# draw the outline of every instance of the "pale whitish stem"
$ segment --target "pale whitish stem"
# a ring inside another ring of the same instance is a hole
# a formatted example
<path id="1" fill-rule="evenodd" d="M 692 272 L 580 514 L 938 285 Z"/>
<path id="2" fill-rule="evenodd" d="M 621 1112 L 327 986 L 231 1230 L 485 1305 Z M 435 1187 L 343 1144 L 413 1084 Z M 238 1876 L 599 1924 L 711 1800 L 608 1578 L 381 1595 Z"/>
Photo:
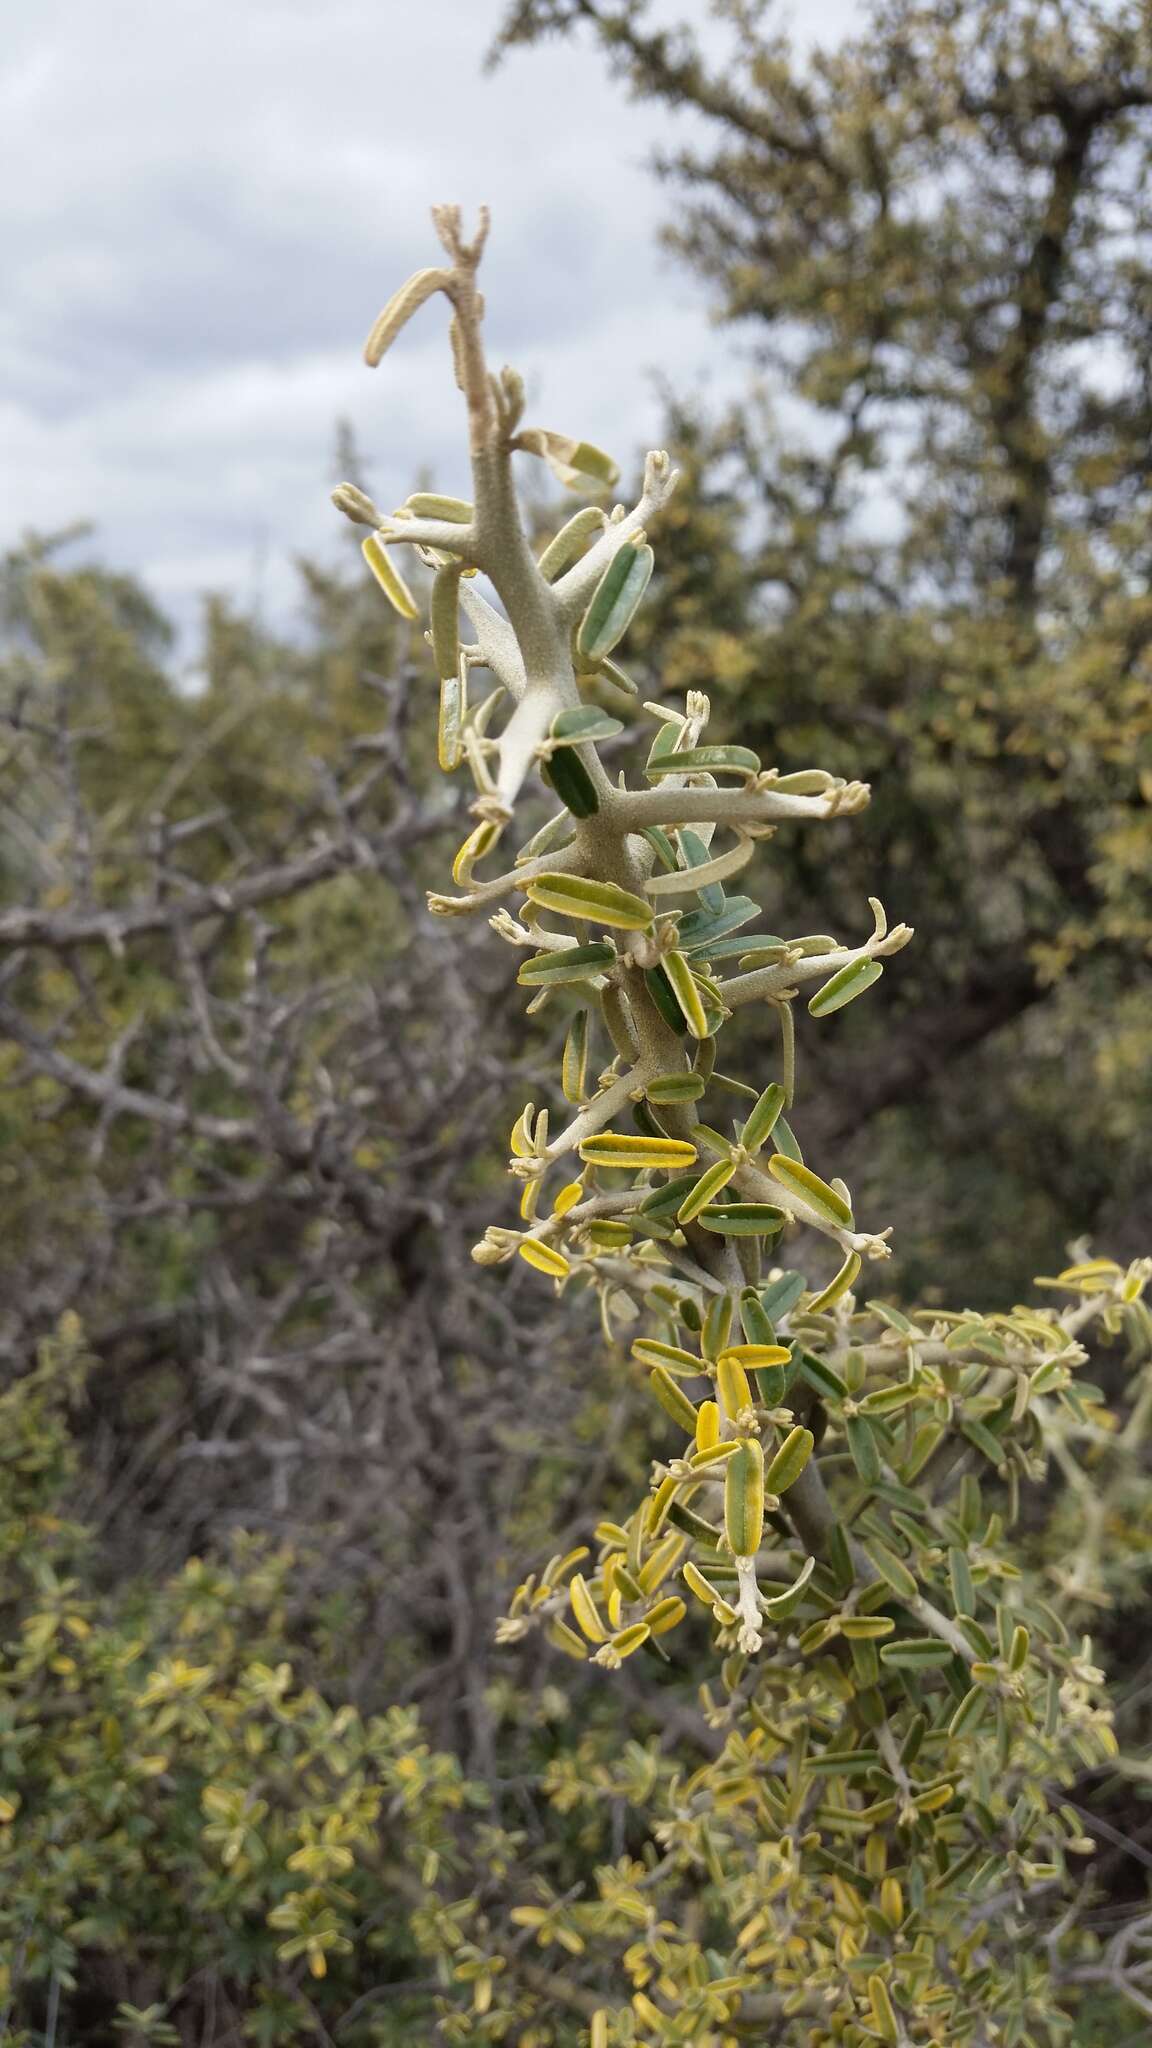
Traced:
<path id="1" fill-rule="evenodd" d="M 661 1239 L 656 1247 L 663 1268 L 671 1268 L 682 1279 L 706 1294 L 717 1294 L 725 1290 L 725 1282 L 723 1278 L 708 1272 L 693 1260 L 687 1251 Z M 623 1291 L 631 1293 L 642 1303 L 652 1285 L 653 1267 L 647 1264 L 601 1257 L 597 1261 L 597 1269 L 601 1276 Z M 635 1190 L 641 1201 L 650 1189 Z M 574 1217 L 578 1212 L 574 1209 L 568 1215 Z"/>
<path id="2" fill-rule="evenodd" d="M 543 1164 L 548 1164 L 576 1149 L 581 1142 L 603 1130 L 619 1112 L 640 1095 L 653 1069 L 642 1061 L 613 1082 L 590 1102 L 548 1146 L 541 1156 Z"/>
<path id="3" fill-rule="evenodd" d="M 573 935 L 537 928 L 531 929 L 518 923 L 507 910 L 502 910 L 488 920 L 492 930 L 511 944 L 538 952 L 550 951 L 556 953 L 574 950 L 580 941 Z M 604 978 L 593 977 L 588 985 L 595 986 Z"/>
<path id="4" fill-rule="evenodd" d="M 645 491 L 634 512 L 610 526 L 581 562 L 554 586 L 546 583 L 524 537 L 511 479 L 488 480 L 480 538 L 481 561 L 502 600 L 521 656 L 526 680 L 515 711 L 498 739 L 499 765 L 496 780 L 497 800 L 509 813 L 558 712 L 578 706 L 580 698 L 571 657 L 570 634 L 602 572 L 622 545 L 664 503 L 676 479 L 662 450 L 647 457 Z M 594 749 L 588 748 L 583 757 L 600 792 L 604 829 L 622 835 L 607 809 L 612 787 Z M 486 465 L 475 462 L 478 516 L 481 509 L 481 473 Z M 493 545 L 489 546 L 488 527 L 492 527 Z"/>
<path id="5" fill-rule="evenodd" d="M 731 1009 L 756 1000 L 778 1000 L 785 990 L 807 981 L 828 979 L 844 967 L 859 961 L 886 958 L 902 949 L 913 936 L 909 927 L 899 924 L 882 939 L 872 938 L 857 948 L 839 948 L 817 955 L 787 955 L 777 966 L 756 970 L 720 983 L 720 992 L 725 1005 Z M 749 951 L 755 947 L 753 936 L 749 941 Z"/>
<path id="6" fill-rule="evenodd" d="M 543 873 L 569 872 L 577 862 L 577 848 L 569 844 L 511 871 L 474 885 L 469 894 L 456 896 L 431 892 L 428 897 L 429 908 L 437 915 L 465 915 L 484 909 L 505 895 L 517 891 L 523 892 L 527 884 Z"/>
<path id="7" fill-rule="evenodd" d="M 627 1215 L 638 1207 L 648 1191 L 641 1190 L 621 1190 L 615 1193 L 592 1196 L 562 1214 L 551 1213 L 533 1224 L 530 1234 L 537 1239 L 547 1239 L 566 1231 L 569 1227 L 600 1219 L 613 1219 Z M 646 1277 L 645 1286 L 650 1283 Z"/>
<path id="8" fill-rule="evenodd" d="M 960 1628 L 922 1595 L 917 1594 L 904 1600 L 904 1604 L 928 1632 L 937 1636 L 948 1644 L 966 1664 L 971 1665 L 976 1659 L 977 1653 Z M 875 1577 L 875 1573 L 868 1566 L 869 1576 Z M 860 1561 L 866 1567 L 868 1562 L 864 1556 Z"/>
<path id="9" fill-rule="evenodd" d="M 738 1641 L 740 1650 L 752 1655 L 762 1647 L 760 1598 L 756 1579 L 756 1559 L 749 1557 L 736 1557 L 737 1593 L 736 1609 L 741 1621 Z"/>
<path id="10" fill-rule="evenodd" d="M 475 515 L 467 533 L 468 558 L 488 575 L 503 606 L 525 677 L 520 701 L 496 743 L 498 760 L 494 798 L 482 799 L 490 810 L 510 811 L 555 713 L 580 703 L 565 627 L 553 592 L 540 573 L 525 534 L 513 481 L 509 430 L 494 397 L 482 340 L 483 305 L 474 278 L 487 228 L 487 214 L 481 215 L 481 232 L 472 246 L 463 243 L 458 210 L 438 207 L 432 217 L 455 264 L 448 292 L 455 310 L 456 361 L 468 408 Z M 443 530 L 444 522 L 412 521 L 407 537 L 425 539 L 452 552 L 461 553 L 461 529 Z"/>
<path id="11" fill-rule="evenodd" d="M 534 686 L 530 681 L 498 739 L 499 765 L 496 783 L 496 798 L 501 807 L 510 817 L 516 797 L 535 762 L 540 744 L 548 734 L 553 720 L 559 712 L 578 700 L 573 682 L 571 697 L 542 684 Z"/>
<path id="12" fill-rule="evenodd" d="M 885 1720 L 877 1732 L 877 1743 L 890 1773 L 897 1786 L 905 1811 L 905 1816 L 914 1816 L 914 1804 L 912 1784 L 901 1760 L 898 1746 L 890 1724 Z"/>
<path id="13" fill-rule="evenodd" d="M 460 606 L 477 633 L 472 659 L 478 665 L 486 666 L 517 702 L 523 696 L 526 685 L 524 665 L 514 633 L 508 623 L 482 595 L 463 582 L 459 594 Z"/>
<path id="14" fill-rule="evenodd" d="M 663 783 L 648 790 L 615 790 L 607 807 L 615 829 L 637 833 L 647 826 L 696 825 L 707 822 L 747 828 L 789 820 L 830 820 L 863 808 L 871 796 L 866 784 L 847 785 L 856 794 L 851 804 L 845 803 L 845 790 L 810 796 L 782 794 L 769 789 L 721 788 L 684 783 L 668 788 Z"/>
<path id="15" fill-rule="evenodd" d="M 622 545 L 631 540 L 658 514 L 676 486 L 679 473 L 672 469 L 666 451 L 649 451 L 646 460 L 642 494 L 634 509 L 618 520 L 613 520 L 594 544 L 553 586 L 558 616 L 568 628 L 576 624 L 582 615 L 603 573 Z"/>
<path id="16" fill-rule="evenodd" d="M 471 525 L 416 517 L 389 515 L 382 522 L 378 532 L 388 545 L 405 543 L 449 553 L 466 567 L 480 566 L 474 529 Z"/>
<path id="17" fill-rule="evenodd" d="M 774 1205 L 796 1221 L 817 1230 L 840 1245 L 845 1252 L 854 1251 L 869 1259 L 884 1259 L 891 1255 L 883 1234 L 859 1232 L 829 1223 L 817 1214 L 794 1192 L 764 1173 L 750 1161 L 739 1167 L 731 1183 L 745 1198 Z"/>

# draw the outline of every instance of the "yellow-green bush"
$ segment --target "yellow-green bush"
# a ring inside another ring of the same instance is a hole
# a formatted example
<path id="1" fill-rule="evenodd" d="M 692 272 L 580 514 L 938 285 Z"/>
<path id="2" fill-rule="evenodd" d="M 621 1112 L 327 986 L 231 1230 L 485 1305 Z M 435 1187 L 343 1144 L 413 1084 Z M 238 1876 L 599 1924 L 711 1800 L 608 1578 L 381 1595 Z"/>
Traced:
<path id="1" fill-rule="evenodd" d="M 2 2006 L 15 2020 L 5 2040 L 34 2042 L 52 2009 L 68 2014 L 79 1988 L 80 2010 L 67 2027 L 108 2025 L 118 2009 L 134 2038 L 164 2040 L 167 2008 L 211 2010 L 214 1985 L 248 2040 L 286 2044 L 318 2026 L 319 1983 L 357 1948 L 357 1982 L 369 1971 L 387 1982 L 420 1972 L 408 1911 L 456 1862 L 455 1834 L 461 1812 L 485 1799 L 452 1757 L 429 1750 L 415 1713 L 398 1707 L 378 1716 L 328 1702 L 292 1663 L 308 1655 L 286 1619 L 295 1568 L 290 1554 L 243 1537 L 218 1561 L 193 1559 L 167 1583 L 100 1589 L 94 1539 L 63 1515 L 77 1460 L 67 1410 L 83 1394 L 85 1358 L 78 1330 L 70 1325 L 43 1346 L 37 1367 L 0 1397 L 0 1553 L 5 1561 L 0 1679 L 0 1932 Z M 401 2039 L 411 2010 L 400 1998 L 389 2036 L 370 2009 L 351 2039 Z M 330 2003 L 338 2015 L 352 2002 L 343 1982 Z M 130 2020 L 151 2007 L 156 2025 Z"/>

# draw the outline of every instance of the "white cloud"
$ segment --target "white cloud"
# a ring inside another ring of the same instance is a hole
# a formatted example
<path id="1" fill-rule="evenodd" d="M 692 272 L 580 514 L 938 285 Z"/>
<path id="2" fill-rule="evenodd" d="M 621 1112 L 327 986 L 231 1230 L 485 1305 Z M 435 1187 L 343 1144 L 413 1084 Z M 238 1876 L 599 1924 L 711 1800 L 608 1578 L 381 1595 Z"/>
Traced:
<path id="1" fill-rule="evenodd" d="M 0 317 L 0 459 L 6 479 L 0 538 L 90 515 L 108 561 L 139 569 L 187 621 L 196 591 L 212 585 L 251 595 L 254 559 L 265 556 L 268 606 L 288 601 L 292 553 L 326 547 L 333 530 L 326 494 L 336 418 L 351 420 L 383 498 L 401 496 L 422 466 L 447 487 L 463 484 L 459 417 L 445 372 L 443 322 L 431 308 L 373 377 L 359 361 L 363 332 L 397 280 L 431 256 L 427 204 L 440 197 L 492 203 L 495 223 L 486 272 L 493 353 L 523 369 L 545 420 L 608 443 L 625 459 L 660 426 L 649 372 L 659 369 L 677 387 L 732 392 L 742 379 L 736 347 L 710 327 L 703 292 L 655 244 L 668 199 L 644 167 L 650 149 L 673 129 L 669 115 L 629 103 L 590 48 L 565 44 L 515 56 L 492 78 L 480 66 L 501 11 L 493 0 L 194 0 L 110 0 L 81 11 L 69 0 L 45 0 L 6 22 L 6 71 L 0 87 L 0 173 L 5 193 L 5 305 Z M 852 16 L 852 0 L 821 7 L 820 33 Z"/>

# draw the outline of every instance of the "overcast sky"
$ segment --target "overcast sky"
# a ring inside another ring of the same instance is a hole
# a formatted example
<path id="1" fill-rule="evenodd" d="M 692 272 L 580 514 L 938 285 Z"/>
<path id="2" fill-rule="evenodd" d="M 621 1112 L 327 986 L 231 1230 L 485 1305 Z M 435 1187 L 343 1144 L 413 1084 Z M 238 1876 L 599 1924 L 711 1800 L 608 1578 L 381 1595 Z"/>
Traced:
<path id="1" fill-rule="evenodd" d="M 375 374 L 361 363 L 362 339 L 381 303 L 408 272 L 438 258 L 426 211 L 435 199 L 491 202 L 495 221 L 485 269 L 491 353 L 525 373 L 537 421 L 596 440 L 625 460 L 660 431 L 654 375 L 720 400 L 743 381 L 736 341 L 711 329 L 701 289 L 657 248 L 656 231 L 670 201 L 645 166 L 653 145 L 676 134 L 668 115 L 630 103 L 592 50 L 565 44 L 513 55 L 494 77 L 482 74 L 482 58 L 503 10 L 494 0 L 0 0 L 0 275 L 0 544 L 83 517 L 96 522 L 98 553 L 113 566 L 134 569 L 186 626 L 206 589 L 223 589 L 287 626 L 294 605 L 293 552 L 332 550 L 337 517 L 328 506 L 337 418 L 351 421 L 380 501 L 397 502 L 423 468 L 441 489 L 464 489 L 461 421 L 438 307 L 423 313 Z M 858 15 L 857 0 L 821 0 L 798 20 L 831 41 Z M 659 1 L 656 20 L 692 19 L 717 41 L 702 0 Z"/>

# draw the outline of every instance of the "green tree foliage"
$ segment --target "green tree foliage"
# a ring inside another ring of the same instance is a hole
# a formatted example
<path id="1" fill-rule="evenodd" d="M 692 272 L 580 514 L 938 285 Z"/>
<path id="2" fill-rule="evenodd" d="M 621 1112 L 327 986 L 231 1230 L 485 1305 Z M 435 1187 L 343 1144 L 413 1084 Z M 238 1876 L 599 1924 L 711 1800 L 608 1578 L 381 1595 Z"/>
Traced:
<path id="1" fill-rule="evenodd" d="M 751 349 L 768 386 L 722 423 L 674 413 L 670 445 L 686 452 L 692 488 L 672 514 L 645 634 L 665 686 L 709 689 L 724 723 L 792 763 L 816 747 L 831 768 L 875 780 L 880 846 L 872 873 L 922 935 L 879 1026 L 862 1021 L 822 1116 L 865 1186 L 885 1185 L 927 1149 L 949 1158 L 947 1237 L 900 1212 L 909 1284 L 952 1286 L 983 1302 L 1020 1285 L 1054 1238 L 1087 1226 L 1136 1251 L 1150 1224 L 1141 1160 L 1148 1121 L 1152 731 L 1150 562 L 1152 65 L 1147 7 L 1024 0 L 876 5 L 844 45 L 798 57 L 762 5 L 718 5 L 730 42 L 658 30 L 642 0 L 525 0 L 509 12 L 502 49 L 552 33 L 591 36 L 636 95 L 698 116 L 693 146 L 661 154 L 671 198 L 667 243 L 712 289 L 717 313 Z M 818 928 L 848 918 L 850 861 L 783 848 L 780 886 Z"/>

